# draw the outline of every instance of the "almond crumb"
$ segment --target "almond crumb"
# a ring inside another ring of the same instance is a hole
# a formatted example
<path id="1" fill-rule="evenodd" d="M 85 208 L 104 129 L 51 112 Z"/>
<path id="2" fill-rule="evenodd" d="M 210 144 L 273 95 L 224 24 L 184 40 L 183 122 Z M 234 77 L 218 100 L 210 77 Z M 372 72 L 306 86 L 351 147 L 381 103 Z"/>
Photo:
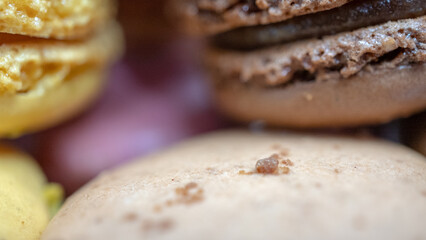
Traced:
<path id="1" fill-rule="evenodd" d="M 283 160 L 282 159 L 281 163 L 287 166 L 293 166 L 294 164 L 291 160 L 287 159 Z"/>
<path id="2" fill-rule="evenodd" d="M 274 174 L 277 172 L 278 168 L 279 162 L 275 155 L 277 154 L 275 154 L 267 158 L 258 160 L 256 164 L 256 169 L 257 173 L 266 174 Z"/>
<path id="3" fill-rule="evenodd" d="M 290 170 L 288 167 L 280 167 L 280 173 L 283 174 L 289 174 Z"/>

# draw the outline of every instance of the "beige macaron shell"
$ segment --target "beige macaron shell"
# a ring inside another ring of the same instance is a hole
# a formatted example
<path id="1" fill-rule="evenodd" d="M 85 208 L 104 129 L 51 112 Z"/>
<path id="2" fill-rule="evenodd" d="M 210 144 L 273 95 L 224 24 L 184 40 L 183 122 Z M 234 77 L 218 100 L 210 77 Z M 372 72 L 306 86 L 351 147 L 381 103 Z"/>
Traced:
<path id="1" fill-rule="evenodd" d="M 121 168 L 103 174 L 68 199 L 62 209 L 49 225 L 43 236 L 42 240 L 95 239 L 299 239 L 421 239 L 426 238 L 424 219 L 426 215 L 426 160 L 420 155 L 401 146 L 371 139 L 353 139 L 341 137 L 311 136 L 286 133 L 252 133 L 241 131 L 231 131 L 204 136 L 179 145 L 164 152 L 147 157 Z M 279 154 L 282 161 L 278 175 L 251 174 L 258 160 L 272 155 Z"/>
<path id="2" fill-rule="evenodd" d="M 391 69 L 377 69 L 371 72 L 363 72 L 347 79 L 332 79 L 325 81 L 303 82 L 290 84 L 282 88 L 277 87 L 273 88 L 247 87 L 237 82 L 220 85 L 216 85 L 215 97 L 222 112 L 236 120 L 244 122 L 261 121 L 268 125 L 298 128 L 343 127 L 356 126 L 367 124 L 382 124 L 401 117 L 407 117 L 426 108 L 426 85 L 424 79 L 426 68 L 426 64 L 417 64 L 403 68 Z"/>

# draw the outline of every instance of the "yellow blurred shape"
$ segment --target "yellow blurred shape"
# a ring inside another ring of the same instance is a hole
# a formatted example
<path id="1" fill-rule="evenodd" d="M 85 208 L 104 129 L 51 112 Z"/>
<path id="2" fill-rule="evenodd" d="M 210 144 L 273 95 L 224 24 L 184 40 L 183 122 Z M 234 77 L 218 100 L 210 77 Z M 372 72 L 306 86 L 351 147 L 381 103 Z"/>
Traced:
<path id="1" fill-rule="evenodd" d="M 48 184 L 40 168 L 31 157 L 12 148 L 0 145 L 0 239 L 5 240 L 33 240 L 38 239 L 46 226 L 54 210 L 57 210 L 62 200 L 63 192 L 61 187 L 56 184 Z"/>

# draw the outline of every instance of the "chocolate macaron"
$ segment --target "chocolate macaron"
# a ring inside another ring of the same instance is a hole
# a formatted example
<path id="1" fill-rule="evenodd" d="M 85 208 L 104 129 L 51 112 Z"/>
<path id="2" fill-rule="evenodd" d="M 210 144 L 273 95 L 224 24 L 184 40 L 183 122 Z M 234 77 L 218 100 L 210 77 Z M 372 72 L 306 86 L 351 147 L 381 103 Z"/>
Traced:
<path id="1" fill-rule="evenodd" d="M 207 36 L 209 45 L 206 56 L 206 65 L 211 73 L 218 103 L 223 112 L 237 120 L 247 122 L 259 120 L 272 125 L 292 127 L 335 127 L 382 123 L 401 117 L 409 116 L 426 108 L 426 22 L 426 3 L 422 0 L 405 0 L 401 1 L 367 0 L 352 1 L 340 0 L 301 1 L 291 0 L 250 0 L 246 1 L 228 0 L 217 1 L 207 0 L 186 0 L 173 3 L 187 28 L 193 32 Z"/>

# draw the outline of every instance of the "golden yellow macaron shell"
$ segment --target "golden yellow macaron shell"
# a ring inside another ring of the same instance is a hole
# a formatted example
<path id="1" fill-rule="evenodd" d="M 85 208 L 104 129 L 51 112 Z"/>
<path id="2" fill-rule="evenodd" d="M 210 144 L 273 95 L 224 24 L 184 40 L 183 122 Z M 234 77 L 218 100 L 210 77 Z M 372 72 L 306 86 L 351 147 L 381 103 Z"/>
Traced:
<path id="1" fill-rule="evenodd" d="M 36 1 L 30 0 L 0 0 L 0 32 L 48 38 L 69 39 L 81 38 L 91 32 L 95 29 L 103 25 L 114 15 L 116 8 L 114 0 L 40 0 Z"/>
<path id="2" fill-rule="evenodd" d="M 24 133 L 43 129 L 68 118 L 84 108 L 95 97 L 101 86 L 103 75 L 106 69 L 122 51 L 122 36 L 119 27 L 115 24 L 111 24 L 103 31 L 84 41 L 68 41 L 44 40 L 7 35 L 4 44 L 0 46 L 0 137 L 11 136 L 16 136 Z"/>
<path id="3" fill-rule="evenodd" d="M 0 146 L 0 239 L 9 240 L 37 240 L 46 226 L 52 214 L 52 209 L 57 208 L 62 198 L 62 189 L 57 185 L 48 184 L 39 166 L 27 155 L 5 146 Z"/>
<path id="4" fill-rule="evenodd" d="M 0 96 L 0 137 L 17 137 L 23 134 L 47 128 L 66 120 L 83 110 L 96 98 L 102 86 L 103 80 L 103 69 L 86 69 L 63 79 L 63 83 L 51 86 L 41 86 L 36 89 L 26 93 L 21 93 L 11 96 Z M 45 78 L 47 83 L 57 80 L 57 76 Z"/>

